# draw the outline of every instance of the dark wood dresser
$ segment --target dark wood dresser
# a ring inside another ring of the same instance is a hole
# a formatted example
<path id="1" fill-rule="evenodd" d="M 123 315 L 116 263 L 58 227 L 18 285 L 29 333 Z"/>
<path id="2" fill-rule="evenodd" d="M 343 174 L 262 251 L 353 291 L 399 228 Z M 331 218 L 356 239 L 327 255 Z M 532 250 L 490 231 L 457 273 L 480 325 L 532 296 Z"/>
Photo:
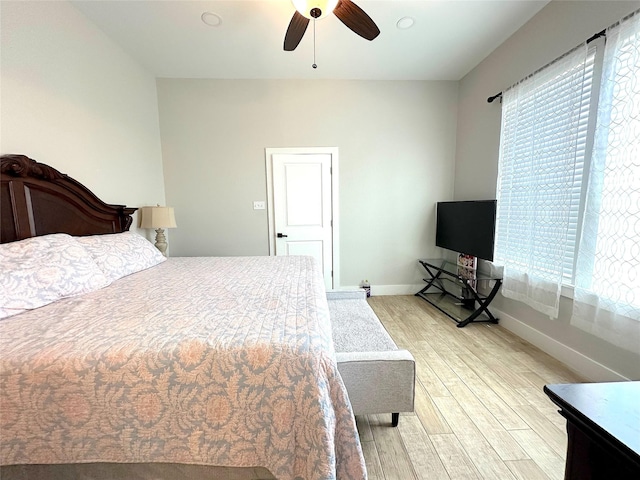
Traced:
<path id="1" fill-rule="evenodd" d="M 545 386 L 544 391 L 560 409 L 559 413 L 565 417 L 567 422 L 568 443 L 565 476 L 565 480 L 589 480 L 604 479 L 609 480 L 640 479 L 640 382 L 614 382 L 606 383 L 562 384 Z"/>

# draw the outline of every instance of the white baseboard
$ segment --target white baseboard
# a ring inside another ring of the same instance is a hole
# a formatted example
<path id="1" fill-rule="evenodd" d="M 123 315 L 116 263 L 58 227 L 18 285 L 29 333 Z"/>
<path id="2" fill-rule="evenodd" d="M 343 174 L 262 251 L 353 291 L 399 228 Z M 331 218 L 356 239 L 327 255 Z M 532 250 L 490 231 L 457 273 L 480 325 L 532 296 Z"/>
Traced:
<path id="1" fill-rule="evenodd" d="M 596 382 L 617 382 L 628 381 L 628 378 L 566 345 L 545 334 L 510 315 L 491 307 L 493 314 L 500 319 L 500 325 L 565 364 L 571 369 L 588 380 Z M 371 295 L 412 295 L 419 291 L 425 285 L 371 285 Z M 361 288 L 357 285 L 339 287 L 339 290 L 356 290 Z"/>
<path id="2" fill-rule="evenodd" d="M 371 285 L 371 296 L 396 295 L 412 295 L 419 291 L 424 285 Z M 356 290 L 362 288 L 356 285 L 354 286 L 342 286 L 337 290 Z"/>
<path id="3" fill-rule="evenodd" d="M 514 317 L 492 307 L 492 313 L 500 319 L 499 325 L 517 335 L 563 363 L 580 375 L 591 381 L 626 381 L 630 379 L 607 367 L 566 345 L 539 331 Z M 425 284 L 420 285 L 371 285 L 371 295 L 375 296 L 382 295 L 412 295 L 422 289 Z M 337 290 L 358 290 L 359 286 L 342 286 Z"/>
<path id="4" fill-rule="evenodd" d="M 503 327 L 527 341 L 563 363 L 580 375 L 591 381 L 628 381 L 629 379 L 622 375 L 579 352 L 539 331 L 510 315 L 496 309 L 491 308 L 493 314 L 500 319 L 499 324 Z"/>

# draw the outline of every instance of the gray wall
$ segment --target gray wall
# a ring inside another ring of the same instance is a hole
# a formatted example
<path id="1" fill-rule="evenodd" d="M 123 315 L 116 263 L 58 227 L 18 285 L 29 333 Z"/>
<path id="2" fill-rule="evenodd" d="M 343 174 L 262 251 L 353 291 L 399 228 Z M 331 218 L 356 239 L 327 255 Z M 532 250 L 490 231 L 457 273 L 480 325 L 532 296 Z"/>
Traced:
<path id="1" fill-rule="evenodd" d="M 503 90 L 585 40 L 595 33 L 609 26 L 640 7 L 640 2 L 553 1 L 461 80 L 459 93 L 458 130 L 456 149 L 455 195 L 456 199 L 495 198 L 501 111 L 499 102 L 487 103 L 487 97 Z M 569 325 L 571 310 L 571 300 L 563 297 L 559 320 L 551 320 L 519 302 L 498 297 L 495 302 L 496 307 L 553 339 L 619 373 L 629 378 L 640 379 L 640 345 L 637 352 L 625 351 Z"/>
<path id="2" fill-rule="evenodd" d="M 0 149 L 2 153 L 20 153 L 50 165 L 84 184 L 104 201 L 136 207 L 164 202 L 164 188 L 155 78 L 135 62 L 99 29 L 68 2 L 4 2 L 0 3 L 2 44 L 1 69 Z"/>
<path id="3" fill-rule="evenodd" d="M 435 201 L 452 198 L 457 108 L 457 82 L 225 80 L 158 79 L 158 92 L 167 203 L 175 208 L 179 228 L 171 232 L 172 255 L 268 255 L 267 215 L 265 210 L 253 211 L 253 200 L 266 200 L 265 147 L 339 147 L 341 285 L 356 285 L 366 277 L 373 285 L 393 286 L 419 284 L 417 258 L 434 254 L 434 205 Z"/>

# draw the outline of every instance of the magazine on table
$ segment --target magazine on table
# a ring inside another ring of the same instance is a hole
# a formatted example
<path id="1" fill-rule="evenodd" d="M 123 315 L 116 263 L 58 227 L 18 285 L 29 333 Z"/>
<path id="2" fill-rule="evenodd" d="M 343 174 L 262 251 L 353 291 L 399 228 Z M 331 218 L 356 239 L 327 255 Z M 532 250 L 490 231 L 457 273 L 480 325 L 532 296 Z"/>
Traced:
<path id="1" fill-rule="evenodd" d="M 457 259 L 457 269 L 459 277 L 466 280 L 467 285 L 475 290 L 477 287 L 477 279 L 476 275 L 477 263 L 477 257 L 460 253 Z"/>

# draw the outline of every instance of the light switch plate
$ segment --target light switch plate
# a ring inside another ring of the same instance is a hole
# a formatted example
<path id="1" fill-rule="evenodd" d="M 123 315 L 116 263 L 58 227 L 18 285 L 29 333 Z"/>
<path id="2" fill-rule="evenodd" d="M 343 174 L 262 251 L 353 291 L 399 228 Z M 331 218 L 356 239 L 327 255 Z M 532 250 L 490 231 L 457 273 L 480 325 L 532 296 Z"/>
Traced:
<path id="1" fill-rule="evenodd" d="M 253 209 L 256 210 L 263 210 L 266 208 L 265 205 L 265 201 L 254 201 L 253 204 Z"/>

